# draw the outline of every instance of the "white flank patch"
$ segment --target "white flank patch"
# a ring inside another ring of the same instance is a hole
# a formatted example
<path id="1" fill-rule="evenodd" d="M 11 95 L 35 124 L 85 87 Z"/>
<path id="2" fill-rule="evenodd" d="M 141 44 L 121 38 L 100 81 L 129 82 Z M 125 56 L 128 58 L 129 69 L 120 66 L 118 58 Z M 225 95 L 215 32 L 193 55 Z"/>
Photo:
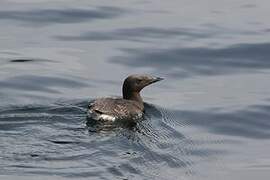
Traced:
<path id="1" fill-rule="evenodd" d="M 104 114 L 100 114 L 96 113 L 91 110 L 90 109 L 87 113 L 87 116 L 93 119 L 99 121 L 97 120 L 110 121 L 114 121 L 117 119 L 113 116 Z"/>
<path id="2" fill-rule="evenodd" d="M 112 116 L 104 114 L 102 114 L 99 116 L 99 120 L 100 119 L 108 121 L 115 121 L 116 118 Z"/>

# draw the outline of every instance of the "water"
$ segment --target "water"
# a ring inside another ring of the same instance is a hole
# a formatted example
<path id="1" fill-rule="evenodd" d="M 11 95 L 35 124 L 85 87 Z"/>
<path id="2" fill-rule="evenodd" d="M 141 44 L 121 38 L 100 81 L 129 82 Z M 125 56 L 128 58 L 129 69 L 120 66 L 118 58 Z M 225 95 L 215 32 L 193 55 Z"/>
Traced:
<path id="1" fill-rule="evenodd" d="M 0 143 L 0 179 L 85 179 L 241 179 L 269 179 L 270 159 L 270 120 L 269 84 L 270 72 L 270 41 L 269 2 L 265 0 L 257 1 L 228 0 L 224 1 L 209 0 L 193 1 L 182 0 L 160 1 L 97 1 L 3 0 L 0 7 Z M 146 103 L 146 118 L 134 127 L 124 127 L 97 129 L 86 125 L 86 113 L 88 102 L 98 97 L 121 95 L 122 80 L 130 73 L 146 73 L 165 77 L 165 80 L 143 90 L 143 96 Z"/>

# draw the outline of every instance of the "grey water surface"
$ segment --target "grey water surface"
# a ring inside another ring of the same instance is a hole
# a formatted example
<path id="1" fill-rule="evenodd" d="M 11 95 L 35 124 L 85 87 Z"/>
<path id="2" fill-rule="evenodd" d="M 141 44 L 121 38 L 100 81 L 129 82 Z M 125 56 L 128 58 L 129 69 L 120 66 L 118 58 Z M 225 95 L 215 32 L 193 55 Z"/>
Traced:
<path id="1" fill-rule="evenodd" d="M 268 180 L 270 176 L 270 52 L 270 2 L 266 0 L 255 1 L 237 0 L 202 0 L 198 1 L 182 0 L 135 0 L 129 1 L 77 0 L 1 0 L 0 6 L 0 179 L 11 180 L 22 179 L 140 179 L 185 180 L 189 179 L 226 180 L 252 179 Z M 144 73 L 163 76 L 165 80 L 144 89 L 142 93 L 146 106 L 145 118 L 132 127 L 96 128 L 86 123 L 87 104 L 97 97 L 110 96 L 121 96 L 121 86 L 123 80 L 128 74 Z"/>

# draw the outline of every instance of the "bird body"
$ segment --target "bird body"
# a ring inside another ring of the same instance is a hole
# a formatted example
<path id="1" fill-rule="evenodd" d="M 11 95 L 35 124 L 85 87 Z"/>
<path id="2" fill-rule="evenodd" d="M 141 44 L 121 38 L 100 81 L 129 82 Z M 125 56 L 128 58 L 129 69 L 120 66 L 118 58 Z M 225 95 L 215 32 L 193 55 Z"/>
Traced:
<path id="1" fill-rule="evenodd" d="M 123 84 L 122 90 L 123 94 L 123 98 L 100 98 L 95 100 L 89 104 L 88 117 L 94 120 L 99 121 L 106 121 L 113 122 L 117 120 L 130 120 L 134 121 L 141 118 L 143 116 L 144 108 L 143 101 L 140 95 L 140 91 L 146 86 L 155 82 L 162 80 L 162 78 L 153 77 L 148 75 L 131 75 L 126 78 Z"/>
<path id="2" fill-rule="evenodd" d="M 92 117 L 95 120 L 114 121 L 117 119 L 138 119 L 142 117 L 143 107 L 140 106 L 136 101 L 123 99 L 121 98 L 102 98 L 95 100 L 93 103 L 89 104 L 89 113 Z"/>

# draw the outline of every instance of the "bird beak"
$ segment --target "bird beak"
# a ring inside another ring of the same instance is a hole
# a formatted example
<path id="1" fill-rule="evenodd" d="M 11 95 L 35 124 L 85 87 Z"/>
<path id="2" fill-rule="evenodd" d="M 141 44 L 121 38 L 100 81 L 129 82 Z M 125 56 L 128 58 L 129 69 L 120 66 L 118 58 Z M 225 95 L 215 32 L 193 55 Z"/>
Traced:
<path id="1" fill-rule="evenodd" d="M 154 77 L 152 81 L 150 82 L 153 83 L 160 81 L 165 79 L 164 78 L 158 77 Z"/>

